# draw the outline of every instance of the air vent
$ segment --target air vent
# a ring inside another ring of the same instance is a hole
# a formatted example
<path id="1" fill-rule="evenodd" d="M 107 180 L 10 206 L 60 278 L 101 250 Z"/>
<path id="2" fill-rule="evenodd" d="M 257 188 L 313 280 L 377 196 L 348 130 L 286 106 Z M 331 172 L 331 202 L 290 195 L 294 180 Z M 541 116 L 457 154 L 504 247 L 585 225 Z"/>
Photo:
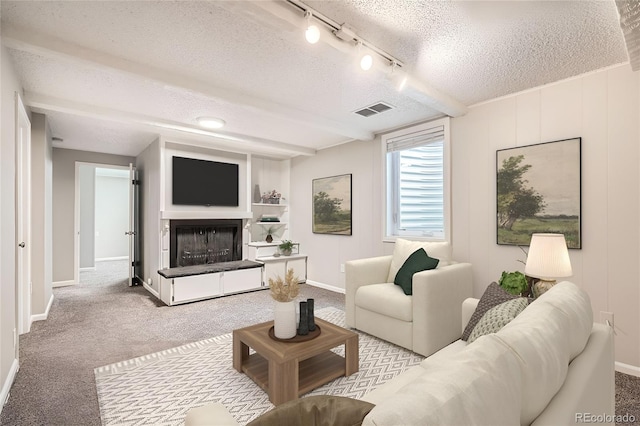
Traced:
<path id="1" fill-rule="evenodd" d="M 379 114 L 386 111 L 393 109 L 393 107 L 387 104 L 382 102 L 378 102 L 378 103 L 371 105 L 360 110 L 355 111 L 355 113 L 360 115 L 364 117 L 368 117 Z"/>

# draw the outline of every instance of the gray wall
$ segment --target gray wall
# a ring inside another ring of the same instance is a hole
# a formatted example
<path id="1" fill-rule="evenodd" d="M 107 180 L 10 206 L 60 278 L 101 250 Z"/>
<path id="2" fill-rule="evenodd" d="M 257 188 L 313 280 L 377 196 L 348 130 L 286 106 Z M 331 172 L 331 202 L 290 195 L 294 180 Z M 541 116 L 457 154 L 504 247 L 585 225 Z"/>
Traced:
<path id="1" fill-rule="evenodd" d="M 53 242 L 56 249 L 53 254 L 53 283 L 74 281 L 74 215 L 75 193 L 75 162 L 82 162 L 109 165 L 127 166 L 136 160 L 132 157 L 54 148 L 53 153 Z"/>
<path id="2" fill-rule="evenodd" d="M 13 333 L 17 326 L 16 319 L 15 265 L 16 257 L 15 214 L 15 117 L 14 94 L 23 92 L 10 57 L 6 48 L 0 45 L 0 119 L 0 161 L 2 165 L 0 169 L 0 315 L 0 389 L 8 387 L 17 367 L 17 356 L 13 341 Z"/>
<path id="3" fill-rule="evenodd" d="M 79 247 L 80 251 L 79 256 L 80 268 L 91 268 L 95 267 L 95 174 L 95 166 L 88 164 L 81 164 L 78 169 L 79 177 L 79 204 L 80 224 Z"/>
<path id="4" fill-rule="evenodd" d="M 129 229 L 129 171 L 126 169 L 124 176 L 101 176 L 99 170 L 96 177 L 95 222 L 95 256 L 96 260 L 129 256 L 129 237 L 125 234 Z"/>
<path id="5" fill-rule="evenodd" d="M 32 204 L 31 221 L 32 225 L 31 232 L 31 270 L 32 288 L 31 311 L 36 320 L 46 319 L 47 308 L 52 301 L 52 201 L 52 140 L 46 116 L 42 114 L 32 113 L 31 153 L 31 190 Z"/>

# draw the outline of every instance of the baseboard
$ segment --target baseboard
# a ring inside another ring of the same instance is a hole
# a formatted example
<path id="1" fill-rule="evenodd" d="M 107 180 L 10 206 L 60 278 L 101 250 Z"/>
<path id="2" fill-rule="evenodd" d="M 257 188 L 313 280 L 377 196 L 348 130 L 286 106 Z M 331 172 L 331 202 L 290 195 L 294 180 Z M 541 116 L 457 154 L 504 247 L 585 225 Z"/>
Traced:
<path id="1" fill-rule="evenodd" d="M 94 259 L 96 263 L 97 262 L 109 261 L 124 260 L 128 260 L 128 256 L 121 256 L 117 257 L 113 257 L 99 258 Z"/>
<path id="2" fill-rule="evenodd" d="M 96 269 L 95 265 L 94 267 L 83 267 L 79 268 L 80 273 L 81 272 L 86 271 L 95 271 Z"/>
<path id="3" fill-rule="evenodd" d="M 14 359 L 9 371 L 9 372 L 0 392 L 0 413 L 8 400 L 10 393 L 11 388 L 16 376 L 19 369 L 19 364 L 17 359 Z"/>
<path id="4" fill-rule="evenodd" d="M 48 304 L 44 313 L 42 314 L 32 315 L 31 320 L 31 322 L 46 320 L 48 317 L 49 312 L 53 302 L 54 297 L 53 294 L 52 294 L 49 300 Z"/>
<path id="5" fill-rule="evenodd" d="M 638 377 L 640 377 L 640 367 L 627 364 L 619 362 L 615 362 L 615 370 L 622 373 L 627 374 Z"/>
<path id="6" fill-rule="evenodd" d="M 53 282 L 52 285 L 53 288 L 74 285 L 76 284 L 75 280 L 69 280 L 65 281 L 61 281 Z"/>
<path id="7" fill-rule="evenodd" d="M 154 289 L 147 284 L 146 282 L 142 281 L 143 285 L 143 287 L 157 298 L 160 299 L 159 293 Z"/>
<path id="8" fill-rule="evenodd" d="M 307 280 L 306 283 L 312 286 L 325 289 L 331 291 L 338 293 L 345 294 L 345 289 L 343 288 L 338 287 L 310 280 Z"/>

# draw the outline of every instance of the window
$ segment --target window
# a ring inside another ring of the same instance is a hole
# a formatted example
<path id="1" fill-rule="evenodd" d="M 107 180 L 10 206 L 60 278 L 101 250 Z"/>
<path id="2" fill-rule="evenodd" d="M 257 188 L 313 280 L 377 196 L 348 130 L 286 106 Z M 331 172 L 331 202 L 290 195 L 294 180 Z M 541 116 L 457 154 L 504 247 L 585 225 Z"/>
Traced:
<path id="1" fill-rule="evenodd" d="M 448 164 L 449 142 L 449 119 L 445 118 L 382 136 L 382 147 L 384 160 L 385 194 L 386 205 L 385 212 L 385 239 L 393 239 L 397 237 L 408 237 L 441 241 L 449 239 L 449 177 Z"/>

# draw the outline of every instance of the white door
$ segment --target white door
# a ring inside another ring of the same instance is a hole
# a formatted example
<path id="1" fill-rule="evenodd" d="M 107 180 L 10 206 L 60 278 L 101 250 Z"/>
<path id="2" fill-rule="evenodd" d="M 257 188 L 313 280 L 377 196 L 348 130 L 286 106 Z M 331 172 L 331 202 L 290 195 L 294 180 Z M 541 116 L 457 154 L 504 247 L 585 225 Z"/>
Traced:
<path id="1" fill-rule="evenodd" d="M 17 265 L 16 288 L 17 298 L 18 334 L 24 334 L 30 332 L 31 318 L 31 258 L 30 235 L 31 213 L 30 197 L 31 193 L 30 176 L 30 158 L 31 126 L 27 113 L 20 96 L 16 93 L 15 98 L 16 120 L 16 240 L 17 248 L 16 259 Z"/>

